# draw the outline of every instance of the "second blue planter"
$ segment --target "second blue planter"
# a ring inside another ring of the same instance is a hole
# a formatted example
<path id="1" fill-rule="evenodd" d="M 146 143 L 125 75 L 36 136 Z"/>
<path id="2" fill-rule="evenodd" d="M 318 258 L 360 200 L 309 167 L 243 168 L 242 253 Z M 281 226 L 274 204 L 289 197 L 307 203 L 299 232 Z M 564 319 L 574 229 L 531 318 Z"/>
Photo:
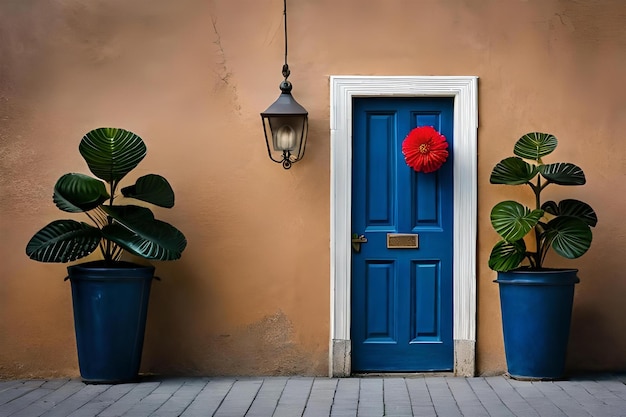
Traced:
<path id="1" fill-rule="evenodd" d="M 508 372 L 513 378 L 528 379 L 559 379 L 563 377 L 569 336 L 575 284 L 579 282 L 575 268 L 565 270 L 546 270 L 538 271 L 518 270 L 498 273 L 498 279 L 493 282 L 499 283 L 504 341 Z"/>

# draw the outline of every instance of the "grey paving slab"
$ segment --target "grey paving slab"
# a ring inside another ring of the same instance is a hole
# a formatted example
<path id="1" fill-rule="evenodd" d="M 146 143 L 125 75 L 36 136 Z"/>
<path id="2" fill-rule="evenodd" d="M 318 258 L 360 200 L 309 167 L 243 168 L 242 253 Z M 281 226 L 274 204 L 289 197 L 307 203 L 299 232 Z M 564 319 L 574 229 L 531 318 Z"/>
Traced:
<path id="1" fill-rule="evenodd" d="M 276 408 L 279 400 L 286 385 L 288 378 L 270 378 L 264 379 L 255 399 L 247 412 L 246 417 L 260 417 L 271 416 Z"/>
<path id="2" fill-rule="evenodd" d="M 118 417 L 123 415 L 127 411 L 157 388 L 159 384 L 158 382 L 145 382 L 147 383 L 133 384 L 131 389 L 129 390 L 116 401 L 103 410 L 98 416 L 103 417 Z"/>
<path id="3" fill-rule="evenodd" d="M 538 417 L 537 413 L 523 397 L 513 387 L 506 378 L 500 377 L 490 377 L 485 379 L 500 399 L 513 414 L 518 417 Z"/>
<path id="4" fill-rule="evenodd" d="M 223 378 L 225 379 L 212 380 L 207 383 L 182 414 L 181 416 L 188 417 L 201 417 L 212 416 L 214 412 L 218 409 L 221 403 L 236 381 L 232 379 Z"/>
<path id="5" fill-rule="evenodd" d="M 550 417 L 626 417 L 626 379 L 623 375 L 598 378 L 583 378 L 554 382 L 538 382 L 518 381 L 500 377 L 462 378 L 417 375 L 413 376 L 359 377 L 342 379 L 314 377 L 212 378 L 150 378 L 140 383 L 112 385 L 87 385 L 77 380 L 0 381 L 0 416 L 21 417 L 57 416 L 70 417 L 156 416 L 249 417 L 322 417 L 331 416 L 370 417 L 374 416 L 513 417 L 529 416 Z"/>
<path id="6" fill-rule="evenodd" d="M 113 405 L 136 386 L 136 384 L 119 384 L 110 387 L 90 401 L 74 411 L 67 417 L 93 417 L 98 415 L 109 407 Z"/>
<path id="7" fill-rule="evenodd" d="M 0 393 L 23 383 L 22 381 L 14 380 L 0 380 Z"/>
<path id="8" fill-rule="evenodd" d="M 192 402 L 203 388 L 205 387 L 208 381 L 205 379 L 199 378 L 195 378 L 190 380 L 185 381 L 183 385 L 151 415 L 154 417 L 163 417 L 180 416 Z"/>
<path id="9" fill-rule="evenodd" d="M 359 399 L 360 384 L 363 379 L 359 378 L 346 378 L 338 380 L 337 388 L 335 392 L 335 396 L 331 410 L 331 417 L 341 417 L 356 416 L 358 407 Z"/>
<path id="10" fill-rule="evenodd" d="M 486 417 L 490 417 L 488 412 L 479 399 L 465 378 L 446 378 L 446 381 L 451 392 L 460 411 L 463 416 Z"/>
<path id="11" fill-rule="evenodd" d="M 603 403 L 609 405 L 618 405 L 623 403 L 623 399 L 614 392 L 608 389 L 604 385 L 597 381 L 578 381 L 579 384 L 591 395 L 598 400 Z"/>
<path id="12" fill-rule="evenodd" d="M 467 378 L 467 382 L 476 395 L 482 405 L 491 417 L 514 417 L 514 415 L 511 411 L 502 401 L 485 380 L 484 378 Z"/>
<path id="13" fill-rule="evenodd" d="M 25 395 L 30 392 L 35 390 L 43 385 L 47 381 L 15 381 L 18 383 L 14 384 L 8 383 L 4 389 L 0 393 L 0 406 L 4 407 L 3 405 L 8 403 Z"/>
<path id="14" fill-rule="evenodd" d="M 385 410 L 384 387 L 384 380 L 381 378 L 363 378 L 360 382 L 358 404 L 357 411 L 357 415 L 365 417 L 378 416 L 384 415 Z"/>
<path id="15" fill-rule="evenodd" d="M 439 378 L 427 378 L 425 379 L 431 398 L 433 405 L 438 416 L 444 416 L 453 417 L 462 416 L 461 412 L 449 388 L 445 377 Z"/>
<path id="16" fill-rule="evenodd" d="M 413 415 L 411 402 L 406 383 L 404 378 L 383 378 L 384 404 L 385 415 L 402 417 L 407 416 L 409 417 Z"/>
<path id="17" fill-rule="evenodd" d="M 539 382 L 519 381 L 510 381 L 515 390 L 520 394 L 532 408 L 536 410 L 537 414 L 541 416 L 567 417 L 565 413 L 545 396 L 543 392 L 537 388 L 537 385 L 544 384 L 544 382 L 538 383 Z"/>
<path id="18" fill-rule="evenodd" d="M 110 385 L 84 385 L 81 389 L 68 397 L 63 401 L 58 403 L 51 409 L 42 415 L 46 417 L 66 417 L 92 400 L 100 394 L 110 388 Z"/>
<path id="19" fill-rule="evenodd" d="M 256 397 L 262 385 L 262 379 L 257 380 L 252 380 L 236 381 L 220 405 L 219 409 L 214 414 L 215 417 L 237 417 L 246 415 L 253 401 Z"/>
<path id="20" fill-rule="evenodd" d="M 569 395 L 576 401 L 592 416 L 596 417 L 607 416 L 608 408 L 606 404 L 589 393 L 579 381 L 558 381 L 553 383 L 561 387 L 568 392 Z M 613 416 L 618 416 L 621 414 L 617 412 Z"/>
<path id="21" fill-rule="evenodd" d="M 0 417 L 9 416 L 27 407 L 34 402 L 47 395 L 53 392 L 51 389 L 39 388 L 36 389 L 28 390 L 24 390 L 23 394 L 17 396 L 9 401 L 5 403 L 0 411 Z"/>
<path id="22" fill-rule="evenodd" d="M 38 417 L 51 410 L 58 405 L 77 392 L 84 388 L 84 384 L 82 382 L 75 380 L 57 380 L 55 381 L 49 381 L 41 386 L 42 389 L 48 389 L 52 391 L 49 394 L 42 397 L 16 413 L 12 414 L 12 417 Z"/>
<path id="23" fill-rule="evenodd" d="M 597 381 L 600 384 L 606 389 L 610 391 L 620 398 L 626 401 L 626 383 L 622 382 L 623 381 L 615 380 L 601 379 Z"/>
<path id="24" fill-rule="evenodd" d="M 273 415 L 275 417 L 287 417 L 302 416 L 309 398 L 314 379 L 315 378 L 290 378 L 287 382 L 285 387 L 279 400 L 275 411 Z"/>
<path id="25" fill-rule="evenodd" d="M 316 378 L 313 383 L 310 395 L 303 414 L 303 417 L 331 416 L 330 415 L 338 380 L 337 379 L 323 378 Z"/>
<path id="26" fill-rule="evenodd" d="M 415 378 L 408 378 L 406 381 L 407 388 L 411 401 L 413 414 L 416 416 L 432 417 L 437 415 L 424 377 L 419 377 Z"/>
<path id="27" fill-rule="evenodd" d="M 54 380 L 49 380 L 44 382 L 41 386 L 41 388 L 53 389 L 57 389 L 63 386 L 72 381 L 72 380 L 70 379 L 52 379 Z M 75 380 L 72 382 L 77 382 L 79 381 Z"/>
<path id="28" fill-rule="evenodd" d="M 590 415 L 577 401 L 558 385 L 546 382 L 532 384 L 544 394 L 546 398 L 562 411 L 567 417 L 590 417 Z"/>
<path id="29" fill-rule="evenodd" d="M 185 380 L 175 379 L 173 380 L 167 380 L 161 383 L 147 395 L 137 402 L 124 413 L 123 416 L 142 417 L 147 417 L 151 416 L 167 401 L 181 388 Z"/>
<path id="30" fill-rule="evenodd" d="M 590 380 L 581 380 L 577 381 L 577 384 L 586 391 L 596 400 L 590 406 L 589 410 L 592 415 L 607 415 L 604 413 L 610 413 L 616 416 L 626 416 L 626 407 L 623 399 L 610 390 L 605 389 L 603 385 L 596 381 Z"/>

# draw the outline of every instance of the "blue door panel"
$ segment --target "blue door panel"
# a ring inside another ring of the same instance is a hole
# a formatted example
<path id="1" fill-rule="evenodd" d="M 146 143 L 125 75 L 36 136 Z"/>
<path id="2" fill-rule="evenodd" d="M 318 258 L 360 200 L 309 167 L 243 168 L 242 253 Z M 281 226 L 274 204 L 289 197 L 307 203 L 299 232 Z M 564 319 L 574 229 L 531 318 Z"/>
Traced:
<path id="1" fill-rule="evenodd" d="M 411 316 L 415 324 L 410 343 L 425 341 L 431 342 L 440 340 L 440 334 L 438 321 L 440 304 L 438 298 L 439 281 L 440 275 L 439 271 L 440 267 L 440 262 L 413 262 L 413 271 L 411 285 L 411 296 L 413 297 L 410 304 L 412 308 Z"/>
<path id="2" fill-rule="evenodd" d="M 395 191 L 393 187 L 395 176 L 395 150 L 392 143 L 385 143 L 376 139 L 390 137 L 395 129 L 394 114 L 377 114 L 369 116 L 368 125 L 368 138 L 376 138 L 366 142 L 366 164 L 367 186 L 368 192 L 366 198 L 366 220 L 368 225 L 381 225 L 390 226 L 394 221 L 393 216 L 395 209 Z"/>
<path id="3" fill-rule="evenodd" d="M 395 279 L 394 263 L 390 262 L 376 262 L 367 264 L 365 283 L 366 300 L 367 304 L 366 311 L 371 312 L 377 312 L 366 316 L 366 333 L 364 343 L 395 343 L 397 338 L 395 331 L 396 327 L 395 318 L 395 311 L 396 307 L 394 290 L 396 286 Z"/>
<path id="4" fill-rule="evenodd" d="M 440 211 L 439 202 L 441 198 L 439 194 L 439 185 L 437 179 L 425 178 L 419 179 L 415 174 L 415 181 L 412 185 L 411 189 L 414 193 L 412 197 L 413 219 L 412 227 L 415 228 L 418 226 L 440 226 Z"/>
<path id="5" fill-rule="evenodd" d="M 414 126 L 432 125 L 445 136 L 451 146 L 453 142 L 453 98 L 357 98 L 353 104 L 353 166 L 352 225 L 353 233 L 366 235 L 367 243 L 363 243 L 359 252 L 353 252 L 352 267 L 352 367 L 354 372 L 385 371 L 428 371 L 453 369 L 452 309 L 453 188 L 452 154 L 440 170 L 430 174 L 417 173 L 405 164 L 401 149 L 402 140 Z M 418 235 L 418 249 L 387 249 L 387 234 L 412 233 Z"/>

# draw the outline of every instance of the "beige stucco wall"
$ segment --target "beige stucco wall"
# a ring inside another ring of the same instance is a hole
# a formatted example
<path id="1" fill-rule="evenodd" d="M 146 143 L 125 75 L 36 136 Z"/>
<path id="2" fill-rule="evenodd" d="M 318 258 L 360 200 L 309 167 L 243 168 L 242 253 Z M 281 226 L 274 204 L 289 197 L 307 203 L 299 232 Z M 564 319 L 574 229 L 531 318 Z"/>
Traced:
<path id="1" fill-rule="evenodd" d="M 32 234 L 50 220 L 66 217 L 51 202 L 52 187 L 59 176 L 70 171 L 88 172 L 76 148 L 84 132 L 99 126 L 119 126 L 136 132 L 148 143 L 148 155 L 135 174 L 160 173 L 170 180 L 177 194 L 176 208 L 156 213 L 184 231 L 190 244 L 180 261 L 156 264 L 161 281 L 153 287 L 142 369 L 146 372 L 177 374 L 327 374 L 330 308 L 329 249 L 329 76 L 345 74 L 382 75 L 479 75 L 478 188 L 478 311 L 477 372 L 486 375 L 505 370 L 495 274 L 485 267 L 491 246 L 497 239 L 487 219 L 493 203 L 513 196 L 511 189 L 488 185 L 491 166 L 509 154 L 515 139 L 530 130 L 548 131 L 562 140 L 554 159 L 577 163 L 587 172 L 588 186 L 554 194 L 583 199 L 595 207 L 600 219 L 591 251 L 578 261 L 555 260 L 555 266 L 578 266 L 582 282 L 577 288 L 570 351 L 570 368 L 588 370 L 626 370 L 625 280 L 620 261 L 626 250 L 626 225 L 623 219 L 626 171 L 626 85 L 622 79 L 626 68 L 626 5 L 622 1 L 526 0 L 289 0 L 289 60 L 296 99 L 310 112 L 310 136 L 305 159 L 288 172 L 267 159 L 259 115 L 277 96 L 283 57 L 281 0 L 93 0 L 6 0 L 0 3 L 0 334 L 0 377 L 77 375 L 69 283 L 63 283 L 65 265 L 43 265 L 27 259 L 23 248 Z"/>

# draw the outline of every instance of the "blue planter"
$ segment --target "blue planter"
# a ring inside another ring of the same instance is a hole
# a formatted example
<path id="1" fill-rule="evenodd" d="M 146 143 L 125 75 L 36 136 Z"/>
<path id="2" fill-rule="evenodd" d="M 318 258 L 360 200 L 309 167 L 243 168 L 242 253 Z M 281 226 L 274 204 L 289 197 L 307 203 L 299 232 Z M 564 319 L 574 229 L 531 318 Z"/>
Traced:
<path id="1" fill-rule="evenodd" d="M 155 267 L 124 263 L 118 263 L 116 267 L 104 267 L 100 261 L 67 267 L 71 283 L 76 337 L 80 372 L 83 380 L 88 383 L 118 383 L 137 380 L 141 359 L 150 289 Z"/>
<path id="2" fill-rule="evenodd" d="M 505 350 L 508 372 L 513 378 L 528 379 L 561 379 L 564 375 L 565 361 L 570 328 L 575 283 L 579 282 L 576 269 L 556 270 L 537 271 L 519 270 L 499 273 L 496 281 L 499 285 Z"/>

